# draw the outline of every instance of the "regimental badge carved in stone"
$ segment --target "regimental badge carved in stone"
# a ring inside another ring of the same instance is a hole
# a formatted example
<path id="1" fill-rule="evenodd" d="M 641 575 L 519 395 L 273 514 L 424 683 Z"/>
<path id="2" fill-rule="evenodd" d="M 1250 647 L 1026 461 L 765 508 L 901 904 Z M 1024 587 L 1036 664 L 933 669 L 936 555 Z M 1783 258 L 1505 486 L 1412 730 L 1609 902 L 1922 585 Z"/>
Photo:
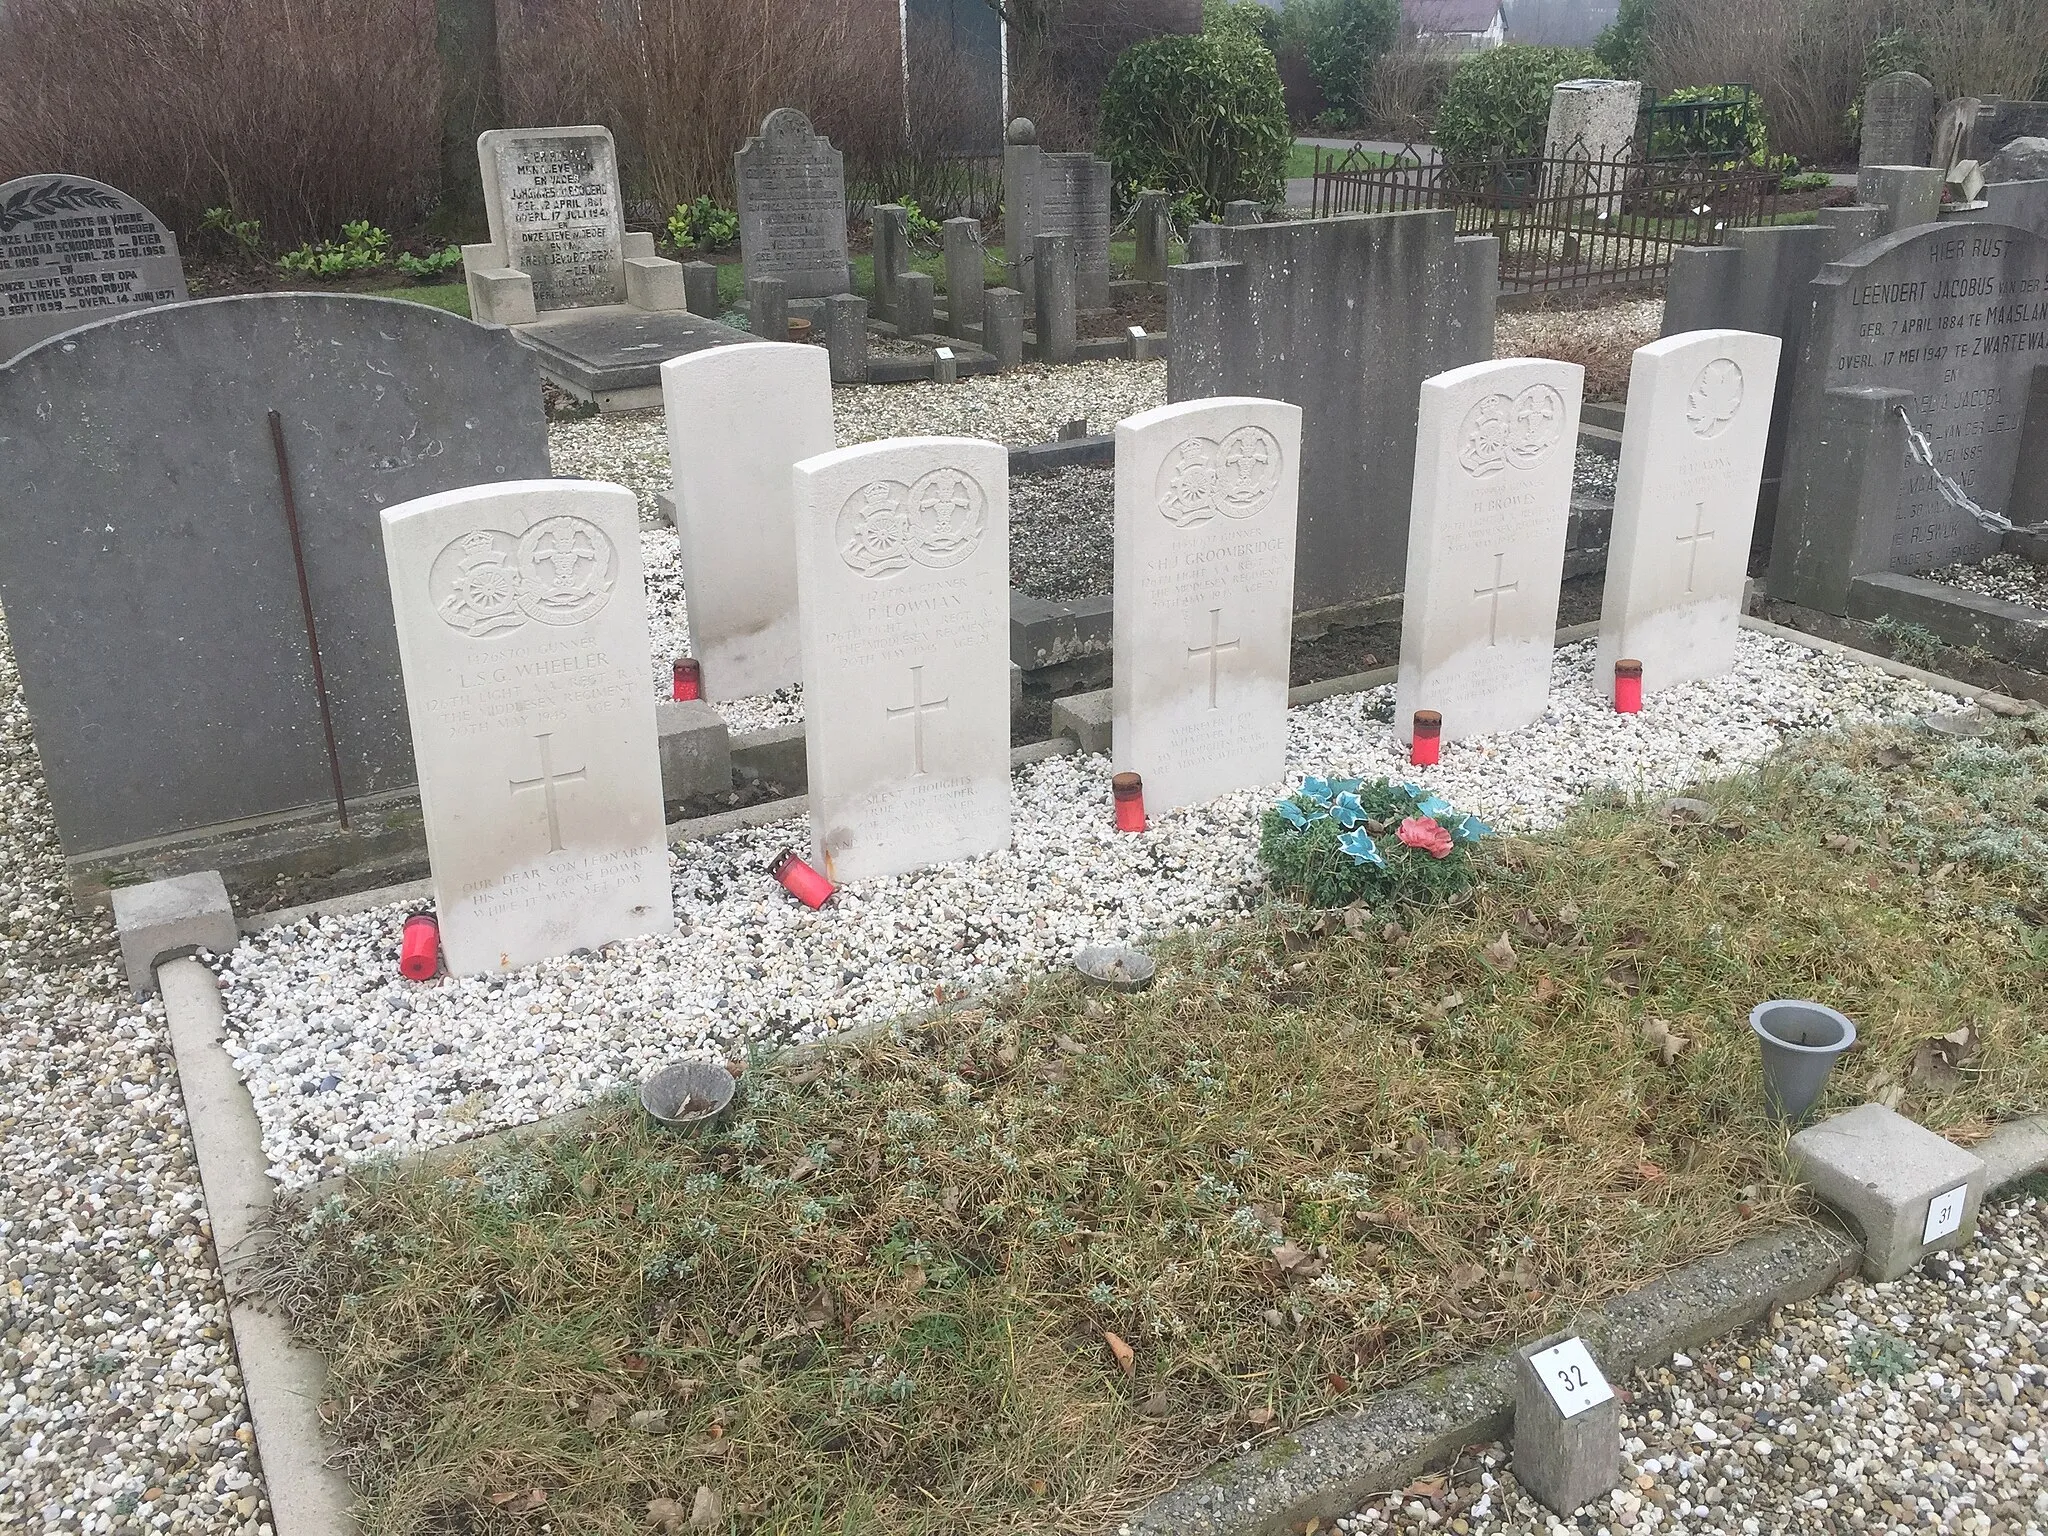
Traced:
<path id="1" fill-rule="evenodd" d="M 1743 372 L 1734 360 L 1725 357 L 1712 360 L 1702 369 L 1689 393 L 1687 403 L 1687 419 L 1696 435 L 1705 438 L 1717 436 L 1730 425 L 1740 408 L 1744 390 Z"/>
<path id="2" fill-rule="evenodd" d="M 566 515 L 541 520 L 520 537 L 497 529 L 478 529 L 445 546 L 430 570 L 429 581 L 439 615 L 451 626 L 477 639 L 518 630 L 531 620 L 552 626 L 572 625 L 595 616 L 607 603 L 617 576 L 616 549 L 601 527 L 582 518 Z"/>
<path id="3" fill-rule="evenodd" d="M 928 472 L 909 487 L 898 481 L 877 481 L 861 488 L 848 499 L 837 519 L 835 537 L 841 558 L 854 572 L 873 579 L 887 578 L 908 569 L 912 563 L 939 570 L 967 559 L 978 546 L 987 522 L 987 497 L 979 483 L 963 470 L 943 468 Z"/>
<path id="4" fill-rule="evenodd" d="M 1170 523 L 1183 528 L 1201 526 L 1220 514 L 1237 520 L 1253 517 L 1271 503 L 1283 470 L 1280 441 L 1263 428 L 1245 425 L 1219 441 L 1203 437 L 1190 437 L 1165 456 L 1155 489 L 1159 511 Z"/>
<path id="5" fill-rule="evenodd" d="M 1470 408 L 1461 427 L 1459 463 L 1473 476 L 1483 478 L 1512 468 L 1527 469 L 1543 460 L 1562 437 L 1566 411 L 1561 394 L 1548 384 L 1533 384 L 1512 397 L 1500 392 L 1484 396 Z"/>

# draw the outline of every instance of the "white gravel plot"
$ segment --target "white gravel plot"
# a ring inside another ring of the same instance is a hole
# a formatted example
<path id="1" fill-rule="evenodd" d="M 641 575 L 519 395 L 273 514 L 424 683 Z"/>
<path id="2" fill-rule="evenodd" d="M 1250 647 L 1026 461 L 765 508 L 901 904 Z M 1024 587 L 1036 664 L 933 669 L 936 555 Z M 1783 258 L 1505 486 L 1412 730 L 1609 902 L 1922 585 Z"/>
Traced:
<path id="1" fill-rule="evenodd" d="M 653 685 L 657 700 L 673 699 L 673 661 L 691 654 L 687 601 L 680 566 L 678 537 L 672 529 L 643 527 L 640 536 L 645 579 Z M 801 723 L 803 717 L 801 684 L 775 693 L 713 703 L 731 732 L 736 734 Z"/>
<path id="2" fill-rule="evenodd" d="M 680 846 L 671 854 L 681 931 L 539 965 L 503 979 L 405 983 L 394 970 L 402 907 L 300 924 L 250 938 L 220 965 L 232 1052 L 257 1104 L 273 1173 L 288 1184 L 308 1183 L 358 1158 L 523 1123 L 578 1105 L 674 1056 L 813 1038 L 1066 961 L 1082 944 L 1215 920 L 1257 893 L 1257 824 L 1278 786 L 1240 793 L 1167 817 L 1144 835 L 1112 832 L 1104 757 L 1055 758 L 1017 771 L 1013 846 L 993 856 L 846 888 L 820 913 L 796 905 L 764 872 L 779 848 L 809 843 L 801 818 Z M 1747 634 L 1731 676 L 1656 695 L 1641 716 L 1616 716 L 1592 684 L 1590 642 L 1559 653 L 1551 708 L 1540 722 L 1515 735 L 1446 747 L 1444 763 L 1420 776 L 1458 805 L 1507 828 L 1549 825 L 1597 783 L 1665 791 L 1764 759 L 1789 732 L 1959 706 L 1958 701 L 1867 667 Z M 1291 711 L 1289 759 L 1292 771 L 1405 776 L 1402 752 L 1385 722 L 1390 688 Z"/>
<path id="3" fill-rule="evenodd" d="M 2039 608 L 2048 608 L 2048 580 L 2041 566 L 2020 556 L 2006 553 L 1996 553 L 1976 564 L 1955 564 L 1928 572 L 1928 579 L 2001 600 Z"/>
<path id="4" fill-rule="evenodd" d="M 2032 1197 L 1985 1209 L 1977 1243 L 1962 1255 L 1937 1259 L 1895 1284 L 1851 1283 L 1774 1315 L 1760 1338 L 1722 1340 L 1637 1379 L 1623 1416 L 1623 1485 L 1568 1522 L 1551 1515 L 1516 1486 L 1507 1455 L 1494 1446 L 1442 1486 L 1428 1482 L 1382 1497 L 1335 1523 L 1341 1532 L 1528 1536 L 1560 1530 L 1615 1536 L 1619 1533 L 1936 1532 L 1967 1536 L 2038 1536 L 2048 1525 L 2043 1439 L 2048 1433 L 2048 1299 L 2040 1292 L 2048 1262 L 2048 1207 Z"/>
<path id="5" fill-rule="evenodd" d="M 0 639 L 0 922 L 0 1273 L 0 1530 L 96 1533 L 163 1531 L 267 1536 L 269 1518 L 227 1330 L 213 1251 L 161 1008 L 134 1003 L 114 962 L 110 924 L 76 917 L 63 888 L 54 832 L 10 651 Z"/>

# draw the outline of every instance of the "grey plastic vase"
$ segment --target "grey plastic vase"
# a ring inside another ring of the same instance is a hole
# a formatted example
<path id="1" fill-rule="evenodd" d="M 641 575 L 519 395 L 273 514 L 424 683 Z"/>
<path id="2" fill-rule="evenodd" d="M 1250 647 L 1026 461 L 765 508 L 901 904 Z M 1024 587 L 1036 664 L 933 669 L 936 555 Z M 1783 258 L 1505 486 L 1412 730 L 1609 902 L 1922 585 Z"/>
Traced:
<path id="1" fill-rule="evenodd" d="M 1769 1000 L 1753 1008 L 1748 1019 L 1761 1044 L 1766 1102 L 1778 1117 L 1793 1124 L 1803 1120 L 1820 1097 L 1835 1060 L 1856 1043 L 1856 1027 L 1845 1015 L 1818 1003 L 1800 1000 Z"/>

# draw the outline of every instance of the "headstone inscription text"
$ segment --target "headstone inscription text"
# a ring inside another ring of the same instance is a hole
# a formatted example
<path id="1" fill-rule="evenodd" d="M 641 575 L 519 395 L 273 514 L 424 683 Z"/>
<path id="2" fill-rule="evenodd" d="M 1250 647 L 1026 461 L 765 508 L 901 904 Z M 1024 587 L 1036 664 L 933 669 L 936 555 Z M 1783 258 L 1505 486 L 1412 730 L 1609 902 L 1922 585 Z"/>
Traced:
<path id="1" fill-rule="evenodd" d="M 384 510 L 385 547 L 444 953 L 454 974 L 495 972 L 620 938 L 668 930 L 673 924 L 635 498 L 619 486 L 559 480 L 499 483 L 443 493 Z"/>
<path id="2" fill-rule="evenodd" d="M 1118 423 L 1114 597 L 1113 761 L 1118 770 L 1139 772 L 1152 815 L 1281 778 L 1285 770 L 1286 704 L 1292 618 L 1301 409 L 1288 403 L 1248 398 L 1221 398 L 1161 406 Z"/>
<path id="3" fill-rule="evenodd" d="M 613 140 L 606 128 L 585 126 L 550 129 L 489 130 L 479 137 L 491 237 L 509 266 L 529 274 L 537 311 L 624 303 L 624 229 Z"/>
<path id="4" fill-rule="evenodd" d="M 1008 844 L 1011 800 L 1009 754 L 1007 453 L 999 445 L 972 439 L 914 437 L 837 450 L 802 461 L 795 468 L 799 610 L 814 862 L 835 880 L 872 878 L 993 851 Z"/>
<path id="5" fill-rule="evenodd" d="M 1899 70 L 1874 80 L 1865 90 L 1860 130 L 1859 165 L 1926 165 L 1930 164 L 1933 136 L 1933 121 L 1939 100 L 1935 86 L 1922 75 Z"/>
<path id="6" fill-rule="evenodd" d="M 772 276 L 784 279 L 789 298 L 823 297 L 847 291 L 846 197 L 842 155 L 824 135 L 815 134 L 807 116 L 793 108 L 780 108 L 766 116 L 759 133 L 734 155 L 742 253 L 745 277 Z"/>
<path id="7" fill-rule="evenodd" d="M 0 183 L 0 359 L 8 358 L 45 338 L 118 309 L 145 307 L 187 299 L 187 290 L 175 237 L 146 208 L 119 190 L 88 178 L 66 175 L 37 175 Z"/>

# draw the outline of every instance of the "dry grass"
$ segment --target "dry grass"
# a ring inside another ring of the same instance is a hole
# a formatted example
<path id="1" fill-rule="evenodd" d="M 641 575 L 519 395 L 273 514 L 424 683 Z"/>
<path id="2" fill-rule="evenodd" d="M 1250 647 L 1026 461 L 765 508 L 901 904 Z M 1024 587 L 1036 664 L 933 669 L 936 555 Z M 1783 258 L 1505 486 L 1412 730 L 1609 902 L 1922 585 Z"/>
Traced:
<path id="1" fill-rule="evenodd" d="M 1495 357 L 1539 357 L 1577 363 L 1586 368 L 1584 398 L 1588 400 L 1625 401 L 1634 349 L 1658 338 L 1662 319 L 1661 299 L 1630 299 L 1586 308 L 1551 308 L 1501 312 L 1496 319 Z"/>
<path id="2" fill-rule="evenodd" d="M 1588 808 L 1555 834 L 1496 845 L 1466 907 L 1305 921 L 1283 915 L 1164 945 L 1159 986 L 1133 999 L 1103 999 L 1057 977 L 912 1026 L 894 1042 L 801 1067 L 756 1066 L 739 1122 L 702 1147 L 652 1136 L 622 1107 L 575 1132 L 524 1140 L 426 1170 L 375 1173 L 277 1235 L 273 1291 L 333 1367 L 327 1411 L 373 1531 L 643 1532 L 711 1489 L 731 1531 L 945 1536 L 1099 1530 L 1149 1493 L 1244 1439 L 1279 1435 L 1349 1399 L 1541 1328 L 1566 1310 L 1801 1214 L 1782 1167 L 1783 1131 L 1763 1115 L 1747 1009 L 1767 996 L 1817 997 L 1849 1012 L 1864 1033 L 1823 1109 L 1894 1091 L 1912 1116 L 1965 1137 L 2048 1096 L 2042 884 L 2041 734 L 2016 725 L 1990 743 L 1879 733 L 1800 749 L 1759 775 L 1712 788 L 1706 826 L 1623 807 Z M 1668 1066 L 1643 1031 L 1653 1019 L 1686 1042 Z M 1967 1024 L 1953 1071 L 1926 1042 Z"/>

